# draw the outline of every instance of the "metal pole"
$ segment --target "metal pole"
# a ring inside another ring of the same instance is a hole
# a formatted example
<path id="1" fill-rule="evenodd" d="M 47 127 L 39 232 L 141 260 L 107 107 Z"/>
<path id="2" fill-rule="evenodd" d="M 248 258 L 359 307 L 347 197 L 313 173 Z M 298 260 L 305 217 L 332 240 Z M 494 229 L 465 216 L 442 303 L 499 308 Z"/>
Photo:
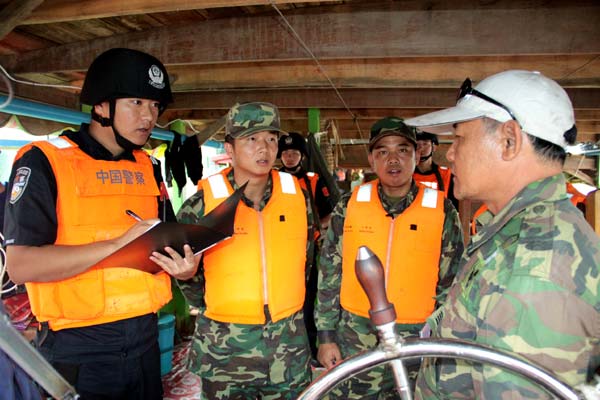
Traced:
<path id="1" fill-rule="evenodd" d="M 318 378 L 299 396 L 297 400 L 318 400 L 338 384 L 356 374 L 395 359 L 412 359 L 424 357 L 453 358 L 486 363 L 517 373 L 537 384 L 559 399 L 576 400 L 581 399 L 569 386 L 563 383 L 544 370 L 514 357 L 508 353 L 459 340 L 415 339 L 406 339 L 403 344 L 398 344 L 385 350 L 380 347 L 372 351 L 361 353 L 346 360 Z"/>
<path id="2" fill-rule="evenodd" d="M 8 316 L 3 313 L 0 317 L 0 348 L 34 380 L 54 398 L 62 400 L 74 400 L 79 398 L 75 390 L 26 340 L 13 326 Z"/>

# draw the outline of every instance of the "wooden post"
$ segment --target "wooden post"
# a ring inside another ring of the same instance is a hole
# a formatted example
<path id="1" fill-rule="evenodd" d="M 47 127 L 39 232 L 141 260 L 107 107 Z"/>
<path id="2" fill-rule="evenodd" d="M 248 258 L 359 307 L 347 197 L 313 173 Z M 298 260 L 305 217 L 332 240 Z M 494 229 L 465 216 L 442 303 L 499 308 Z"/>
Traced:
<path id="1" fill-rule="evenodd" d="M 466 246 L 469 243 L 470 237 L 470 227 L 472 215 L 472 200 L 459 200 L 459 216 L 463 230 L 464 236 L 464 242 Z"/>
<path id="2" fill-rule="evenodd" d="M 590 224 L 597 234 L 600 234 L 600 193 L 599 195 L 600 190 L 597 190 L 588 194 L 585 201 L 586 209 L 585 217 L 589 224 Z"/>

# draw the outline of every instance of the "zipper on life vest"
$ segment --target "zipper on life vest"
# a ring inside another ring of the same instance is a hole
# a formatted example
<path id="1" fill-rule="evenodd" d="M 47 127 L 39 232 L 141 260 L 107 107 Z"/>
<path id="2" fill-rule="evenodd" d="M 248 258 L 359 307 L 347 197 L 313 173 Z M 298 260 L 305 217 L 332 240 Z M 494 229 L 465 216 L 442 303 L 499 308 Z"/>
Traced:
<path id="1" fill-rule="evenodd" d="M 387 292 L 388 279 L 389 277 L 390 267 L 392 248 L 394 229 L 395 222 L 395 218 L 392 217 L 389 229 L 387 245 L 386 250 L 386 257 L 384 266 L 385 278 L 385 288 Z"/>
<path id="2" fill-rule="evenodd" d="M 268 305 L 268 285 L 267 281 L 268 275 L 267 266 L 266 253 L 264 233 L 264 223 L 263 218 L 262 211 L 257 211 L 258 217 L 258 223 L 260 243 L 261 259 L 261 264 L 263 287 L 263 304 Z"/>

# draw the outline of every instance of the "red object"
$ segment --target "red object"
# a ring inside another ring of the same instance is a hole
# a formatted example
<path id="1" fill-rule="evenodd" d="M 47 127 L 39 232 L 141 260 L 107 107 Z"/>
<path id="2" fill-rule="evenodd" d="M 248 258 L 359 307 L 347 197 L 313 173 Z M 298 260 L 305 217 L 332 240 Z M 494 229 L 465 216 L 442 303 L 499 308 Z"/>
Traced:
<path id="1" fill-rule="evenodd" d="M 169 199 L 169 194 L 166 186 L 164 181 L 160 183 L 160 200 L 164 202 L 164 201 Z"/>
<path id="2" fill-rule="evenodd" d="M 19 293 L 2 300 L 3 301 L 5 308 L 13 324 L 18 330 L 23 331 L 32 324 L 34 317 L 31 311 L 30 305 L 27 293 Z"/>

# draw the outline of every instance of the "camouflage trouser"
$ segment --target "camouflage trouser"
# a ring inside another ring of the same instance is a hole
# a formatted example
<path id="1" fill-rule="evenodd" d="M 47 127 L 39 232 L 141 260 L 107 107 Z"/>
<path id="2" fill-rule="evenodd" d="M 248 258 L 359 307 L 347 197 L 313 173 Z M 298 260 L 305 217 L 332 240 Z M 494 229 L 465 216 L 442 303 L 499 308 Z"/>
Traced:
<path id="1" fill-rule="evenodd" d="M 214 400 L 219 399 L 295 399 L 310 382 L 310 352 L 303 320 L 303 314 L 301 311 L 275 323 L 269 320 L 263 325 L 249 325 L 217 322 L 199 314 L 187 368 L 202 378 L 202 399 Z"/>
<path id="2" fill-rule="evenodd" d="M 364 400 L 387 399 L 399 399 L 390 366 L 387 364 L 362 373 L 338 385 L 329 395 L 329 399 L 360 399 Z M 336 334 L 337 343 L 344 359 L 359 352 L 367 350 L 372 350 L 377 346 L 378 342 L 376 331 L 369 319 L 354 315 L 342 309 L 341 317 Z M 407 369 L 413 391 L 419 367 L 419 361 L 410 360 L 404 362 Z M 403 337 L 417 337 L 420 325 L 403 325 L 409 330 L 401 330 L 396 327 L 396 332 Z"/>

